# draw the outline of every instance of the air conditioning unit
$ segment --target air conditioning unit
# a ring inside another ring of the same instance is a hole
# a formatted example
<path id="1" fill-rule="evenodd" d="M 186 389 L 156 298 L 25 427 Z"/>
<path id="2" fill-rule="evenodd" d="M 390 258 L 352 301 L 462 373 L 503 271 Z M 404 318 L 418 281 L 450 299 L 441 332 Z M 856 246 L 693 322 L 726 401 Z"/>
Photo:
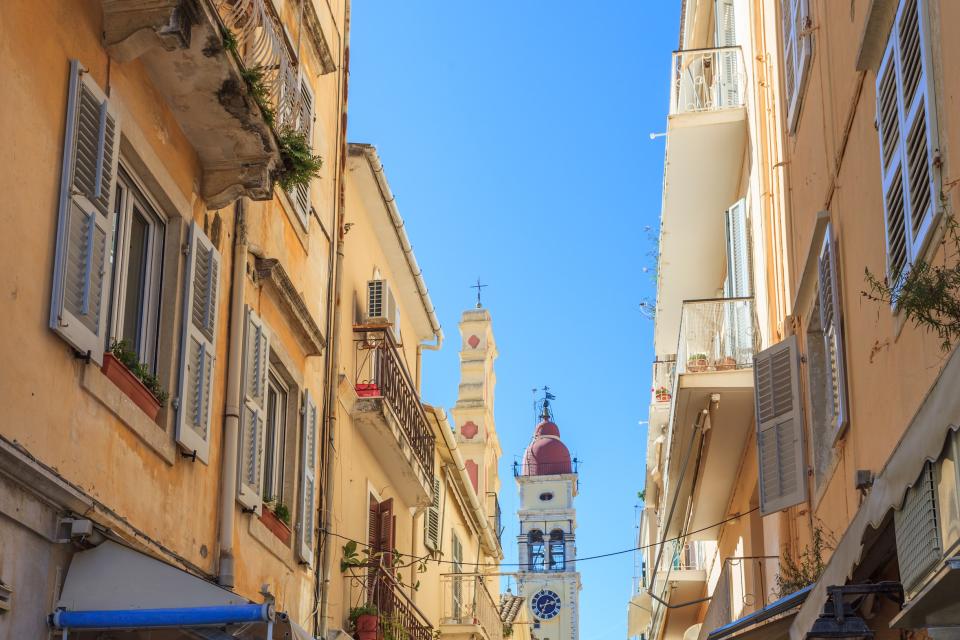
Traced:
<path id="1" fill-rule="evenodd" d="M 388 324 L 392 325 L 394 337 L 398 342 L 400 340 L 399 311 L 393 292 L 386 279 L 374 279 L 367 282 L 367 301 L 365 322 L 369 323 Z"/>

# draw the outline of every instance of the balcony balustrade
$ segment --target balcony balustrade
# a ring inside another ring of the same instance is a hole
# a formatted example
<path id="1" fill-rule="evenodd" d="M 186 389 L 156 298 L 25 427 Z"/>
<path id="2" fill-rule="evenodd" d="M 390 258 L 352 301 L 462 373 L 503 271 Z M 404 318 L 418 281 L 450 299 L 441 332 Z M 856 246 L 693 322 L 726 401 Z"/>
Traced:
<path id="1" fill-rule="evenodd" d="M 744 106 L 745 83 L 744 68 L 741 49 L 737 46 L 716 48 L 678 51 L 673 52 L 671 99 L 670 115 L 703 112 Z"/>
<path id="2" fill-rule="evenodd" d="M 674 390 L 674 386 L 676 370 L 676 360 L 658 360 L 653 363 L 651 398 L 651 405 L 656 406 L 669 406 Z"/>
<path id="3" fill-rule="evenodd" d="M 355 423 L 380 461 L 395 480 L 398 488 L 410 502 L 426 506 L 430 504 L 433 487 L 435 437 L 413 381 L 407 369 L 390 327 L 376 327 L 361 325 L 355 327 L 355 366 L 354 387 L 357 398 L 351 411 Z"/>
<path id="4" fill-rule="evenodd" d="M 383 636 L 397 638 L 403 637 L 412 640 L 434 640 L 435 636 L 433 626 L 427 617 L 416 605 L 407 593 L 405 588 L 399 584 L 387 568 L 379 566 L 370 570 L 367 578 L 366 593 L 366 604 L 375 606 L 379 612 L 381 629 L 384 630 Z"/>
<path id="5" fill-rule="evenodd" d="M 753 355 L 759 350 L 759 334 L 756 330 L 754 299 L 750 298 L 721 298 L 683 302 L 677 358 L 677 374 L 725 371 L 753 368 Z"/>
<path id="6" fill-rule="evenodd" d="M 487 640 L 503 640 L 503 625 L 497 605 L 485 582 L 497 579 L 476 574 L 452 574 L 442 576 L 443 614 L 440 633 L 444 636 L 462 635 L 466 637 L 477 637 L 471 627 L 483 633 Z"/>
<path id="7" fill-rule="evenodd" d="M 493 529 L 493 534 L 497 539 L 497 543 L 503 549 L 503 513 L 500 509 L 500 500 L 494 492 L 491 491 L 487 493 L 487 517 L 490 518 L 490 525 Z"/>

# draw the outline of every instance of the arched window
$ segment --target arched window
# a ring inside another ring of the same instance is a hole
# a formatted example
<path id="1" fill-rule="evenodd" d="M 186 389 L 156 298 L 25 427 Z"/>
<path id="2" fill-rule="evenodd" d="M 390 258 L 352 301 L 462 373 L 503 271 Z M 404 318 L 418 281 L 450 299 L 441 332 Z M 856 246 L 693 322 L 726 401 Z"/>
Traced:
<path id="1" fill-rule="evenodd" d="M 549 554 L 550 554 L 549 570 L 554 571 L 565 571 L 565 544 L 563 531 L 559 529 L 554 529 L 550 534 Z"/>
<path id="2" fill-rule="evenodd" d="M 531 571 L 544 571 L 545 567 L 546 552 L 545 547 L 543 533 L 538 530 L 533 530 L 528 533 L 529 555 L 529 565 Z"/>

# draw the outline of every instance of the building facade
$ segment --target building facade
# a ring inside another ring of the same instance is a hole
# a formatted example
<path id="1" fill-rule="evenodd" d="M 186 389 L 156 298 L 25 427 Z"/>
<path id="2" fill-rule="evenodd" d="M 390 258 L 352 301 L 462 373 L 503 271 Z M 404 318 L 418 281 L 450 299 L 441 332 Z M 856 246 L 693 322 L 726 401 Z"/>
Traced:
<path id="1" fill-rule="evenodd" d="M 580 575 L 576 568 L 576 512 L 574 501 L 578 492 L 578 476 L 567 447 L 561 440 L 559 429 L 552 419 L 549 397 L 543 403 L 542 421 L 536 427 L 534 436 L 524 455 L 522 464 L 515 478 L 519 493 L 520 503 L 518 514 L 520 529 L 517 539 L 520 568 L 516 575 L 519 595 L 527 600 L 532 616 L 532 635 L 543 640 L 577 640 L 579 636 L 579 593 L 581 589 Z"/>
<path id="2" fill-rule="evenodd" d="M 652 638 L 825 637 L 829 632 L 894 637 L 904 632 L 949 637 L 960 618 L 948 593 L 953 580 L 958 508 L 954 432 L 960 409 L 945 391 L 955 383 L 956 347 L 909 312 L 926 274 L 956 263 L 950 148 L 960 133 L 950 115 L 958 81 L 947 72 L 959 51 L 948 35 L 960 7 L 938 0 L 687 2 L 683 5 L 680 50 L 675 52 L 665 168 L 653 383 L 643 519 L 640 530 L 642 576 L 630 604 L 631 632 Z M 678 227 L 693 216 L 704 216 L 719 232 L 702 239 L 695 260 L 680 260 Z M 724 139 L 707 162 L 733 168 L 721 194 L 718 170 L 707 171 L 684 147 Z M 845 606 L 848 627 L 841 629 L 835 612 Z M 722 292 L 722 300 L 701 301 Z M 731 144 L 734 129 L 742 144 Z"/>

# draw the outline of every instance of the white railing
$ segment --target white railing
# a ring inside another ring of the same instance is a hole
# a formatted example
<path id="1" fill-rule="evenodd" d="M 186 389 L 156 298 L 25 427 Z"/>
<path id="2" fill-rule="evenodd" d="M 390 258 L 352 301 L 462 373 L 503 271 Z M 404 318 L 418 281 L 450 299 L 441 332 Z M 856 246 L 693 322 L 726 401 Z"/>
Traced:
<path id="1" fill-rule="evenodd" d="M 442 576 L 443 608 L 442 624 L 478 625 L 482 627 L 490 640 L 503 640 L 503 626 L 498 607 L 484 580 L 492 581 L 496 578 L 487 578 L 478 574 L 450 574 Z"/>
<path id="2" fill-rule="evenodd" d="M 673 53 L 670 115 L 708 111 L 744 106 L 745 82 L 744 68 L 741 49 L 737 47 L 723 47 L 719 48 L 678 51 Z"/>
<path id="3" fill-rule="evenodd" d="M 672 360 L 658 360 L 653 363 L 651 398 L 651 404 L 662 404 L 669 405 L 673 394 L 675 374 L 676 370 L 676 362 Z"/>
<path id="4" fill-rule="evenodd" d="M 752 368 L 754 354 L 759 350 L 759 333 L 756 329 L 754 298 L 721 298 L 683 302 L 677 358 L 677 370 L 679 374 Z"/>
<path id="5" fill-rule="evenodd" d="M 295 127 L 300 108 L 301 93 L 299 85 L 299 70 L 297 60 L 280 19 L 274 11 L 270 0 L 213 0 L 225 27 L 236 41 L 238 53 L 247 71 L 260 75 L 268 104 L 273 111 L 274 128 Z"/>

